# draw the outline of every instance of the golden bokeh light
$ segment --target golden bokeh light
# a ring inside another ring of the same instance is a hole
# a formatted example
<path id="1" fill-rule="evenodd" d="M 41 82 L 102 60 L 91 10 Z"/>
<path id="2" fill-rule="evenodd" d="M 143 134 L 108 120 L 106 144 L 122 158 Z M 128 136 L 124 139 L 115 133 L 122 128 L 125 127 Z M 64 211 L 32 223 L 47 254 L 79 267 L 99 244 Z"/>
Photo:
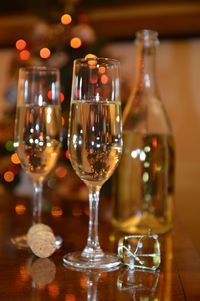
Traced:
<path id="1" fill-rule="evenodd" d="M 40 57 L 46 59 L 50 57 L 51 53 L 50 49 L 46 47 L 45 47 L 41 49 L 40 50 Z"/>
<path id="2" fill-rule="evenodd" d="M 106 72 L 106 68 L 104 66 L 100 66 L 99 69 L 99 73 L 104 74 Z"/>
<path id="3" fill-rule="evenodd" d="M 14 180 L 15 176 L 13 172 L 11 171 L 6 171 L 4 174 L 4 180 L 7 182 L 12 182 Z"/>
<path id="4" fill-rule="evenodd" d="M 116 118 L 116 121 L 119 122 L 120 122 L 120 118 L 119 114 Z"/>
<path id="5" fill-rule="evenodd" d="M 93 54 L 87 54 L 85 57 L 85 59 L 88 59 L 88 63 L 89 67 L 94 68 L 92 67 L 96 67 L 97 63 L 97 59 L 96 61 L 97 56 Z"/>
<path id="6" fill-rule="evenodd" d="M 18 204 L 15 206 L 15 210 L 16 214 L 21 215 L 23 215 L 26 211 L 26 206 L 23 204 Z"/>
<path id="7" fill-rule="evenodd" d="M 86 59 L 93 59 L 97 58 L 97 56 L 93 54 L 90 53 L 86 55 L 85 58 Z"/>
<path id="8" fill-rule="evenodd" d="M 82 44 L 81 39 L 77 37 L 75 37 L 71 39 L 70 44 L 71 47 L 77 49 L 75 48 L 79 48 Z"/>
<path id="9" fill-rule="evenodd" d="M 67 25 L 71 23 L 72 22 L 72 18 L 71 15 L 67 14 L 63 14 L 61 17 L 61 22 L 63 25 Z"/>
<path id="10" fill-rule="evenodd" d="M 11 162 L 14 164 L 20 164 L 20 161 L 18 155 L 15 153 L 14 152 L 11 156 Z"/>

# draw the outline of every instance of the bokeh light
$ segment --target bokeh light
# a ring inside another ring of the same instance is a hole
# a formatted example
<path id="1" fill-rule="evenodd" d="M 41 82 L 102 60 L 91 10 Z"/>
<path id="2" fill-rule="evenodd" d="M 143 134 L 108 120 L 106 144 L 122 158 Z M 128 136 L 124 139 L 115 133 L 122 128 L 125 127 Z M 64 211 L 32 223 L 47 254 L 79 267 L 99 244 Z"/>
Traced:
<path id="1" fill-rule="evenodd" d="M 69 158 L 69 151 L 67 150 L 66 149 L 65 156 L 68 160 Z"/>
<path id="2" fill-rule="evenodd" d="M 48 286 L 49 295 L 53 298 L 57 298 L 59 296 L 60 292 L 59 286 L 55 283 L 53 283 Z"/>
<path id="3" fill-rule="evenodd" d="M 100 66 L 99 69 L 99 73 L 104 74 L 106 72 L 106 68 L 104 66 Z"/>
<path id="4" fill-rule="evenodd" d="M 89 53 L 91 54 L 88 54 L 84 57 L 87 59 L 89 59 L 88 62 L 89 67 L 94 68 L 92 67 L 96 67 L 97 63 L 97 61 L 95 59 L 98 57 L 96 55 Z"/>
<path id="5" fill-rule="evenodd" d="M 74 294 L 66 294 L 65 297 L 65 301 L 76 301 L 76 298 Z"/>
<path id="6" fill-rule="evenodd" d="M 19 39 L 18 41 L 17 39 L 15 46 L 16 44 L 16 48 L 19 50 L 21 50 L 25 49 L 25 48 L 27 44 L 25 40 L 21 39 Z"/>
<path id="7" fill-rule="evenodd" d="M 50 57 L 51 53 L 50 49 L 46 47 L 42 48 L 40 50 L 40 57 L 44 59 L 46 59 Z"/>
<path id="8" fill-rule="evenodd" d="M 31 55 L 30 51 L 26 50 L 22 50 L 19 54 L 20 59 L 23 61 L 25 61 L 29 59 Z"/>
<path id="9" fill-rule="evenodd" d="M 87 287 L 87 278 L 85 274 L 82 274 L 80 278 L 80 285 L 82 289 L 86 289 Z"/>
<path id="10" fill-rule="evenodd" d="M 72 18 L 71 15 L 67 14 L 63 14 L 61 17 L 61 22 L 63 25 L 67 25 L 71 23 L 72 22 Z"/>
<path id="11" fill-rule="evenodd" d="M 66 167 L 60 166 L 59 166 L 55 169 L 55 173 L 58 178 L 63 178 L 67 175 L 67 171 Z"/>
<path id="12" fill-rule="evenodd" d="M 14 164 L 20 164 L 20 161 L 18 155 L 15 153 L 11 155 L 11 162 Z"/>
<path id="13" fill-rule="evenodd" d="M 51 101 L 52 97 L 52 90 L 49 90 L 47 94 L 49 100 L 50 99 Z"/>
<path id="14" fill-rule="evenodd" d="M 85 59 L 89 59 L 94 58 L 92 59 L 97 58 L 97 56 L 93 54 L 90 53 L 86 55 L 85 58 Z"/>
<path id="15" fill-rule="evenodd" d="M 98 76 L 97 75 L 93 75 L 90 79 L 90 83 L 92 84 L 96 84 L 98 81 Z"/>
<path id="16" fill-rule="evenodd" d="M 63 102 L 65 98 L 64 93 L 61 92 L 60 95 L 60 102 L 62 103 Z"/>
<path id="17" fill-rule="evenodd" d="M 19 272 L 21 280 L 24 282 L 28 281 L 30 279 L 30 275 L 26 266 L 25 265 L 21 265 L 20 267 L 20 271 Z"/>
<path id="18" fill-rule="evenodd" d="M 70 46 L 73 48 L 79 48 L 82 44 L 81 39 L 77 37 L 73 37 L 75 38 L 72 38 L 70 42 Z"/>
<path id="19" fill-rule="evenodd" d="M 8 182 L 12 182 L 14 180 L 15 176 L 13 172 L 11 171 L 6 171 L 3 176 L 5 181 Z"/>
<path id="20" fill-rule="evenodd" d="M 59 206 L 53 206 L 51 211 L 51 215 L 54 217 L 59 217 L 63 215 L 63 211 L 61 207 Z"/>
<path id="21" fill-rule="evenodd" d="M 6 142 L 5 147 L 7 151 L 13 151 L 14 149 L 13 141 L 10 141 L 10 140 Z"/>
<path id="22" fill-rule="evenodd" d="M 108 76 L 104 74 L 101 76 L 101 80 L 102 84 L 107 84 L 108 82 Z"/>
<path id="23" fill-rule="evenodd" d="M 157 148 L 158 144 L 157 138 L 153 138 L 152 143 L 153 147 L 156 148 Z"/>
<path id="24" fill-rule="evenodd" d="M 23 204 L 18 204 L 15 206 L 15 210 L 16 214 L 21 215 L 23 215 L 26 211 L 26 206 Z"/>
<path id="25" fill-rule="evenodd" d="M 65 124 L 65 118 L 63 117 L 61 117 L 61 122 L 63 127 Z"/>

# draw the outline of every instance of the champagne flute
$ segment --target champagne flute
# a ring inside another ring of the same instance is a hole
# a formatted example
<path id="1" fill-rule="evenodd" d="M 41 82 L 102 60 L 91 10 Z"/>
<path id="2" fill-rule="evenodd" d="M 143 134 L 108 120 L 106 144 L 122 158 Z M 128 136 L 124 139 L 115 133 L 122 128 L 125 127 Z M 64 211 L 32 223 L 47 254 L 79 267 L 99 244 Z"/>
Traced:
<path id="1" fill-rule="evenodd" d="M 59 97 L 60 97 L 60 77 L 59 72 L 56 68 L 38 67 L 27 67 L 19 69 L 18 92 L 15 125 L 15 134 L 14 143 L 22 168 L 29 174 L 32 179 L 34 186 L 33 219 L 33 223 L 41 223 L 42 203 L 42 199 L 43 183 L 46 177 L 55 166 L 59 153 L 61 145 L 61 110 Z M 20 248 L 27 247 L 26 235 L 22 235 L 11 239 L 13 244 Z"/>
<path id="2" fill-rule="evenodd" d="M 102 58 L 87 58 L 83 59 L 78 59 L 74 61 L 70 112 L 68 141 L 70 160 L 76 173 L 87 186 L 89 191 L 89 226 L 87 244 L 82 252 L 74 252 L 66 254 L 63 259 L 64 264 L 74 268 L 83 269 L 102 269 L 107 270 L 118 266 L 120 261 L 117 255 L 110 253 L 104 253 L 100 246 L 98 236 L 98 214 L 99 194 L 102 186 L 112 174 L 116 167 L 120 158 L 122 150 L 122 136 L 121 111 L 119 73 L 120 64 L 117 60 Z"/>

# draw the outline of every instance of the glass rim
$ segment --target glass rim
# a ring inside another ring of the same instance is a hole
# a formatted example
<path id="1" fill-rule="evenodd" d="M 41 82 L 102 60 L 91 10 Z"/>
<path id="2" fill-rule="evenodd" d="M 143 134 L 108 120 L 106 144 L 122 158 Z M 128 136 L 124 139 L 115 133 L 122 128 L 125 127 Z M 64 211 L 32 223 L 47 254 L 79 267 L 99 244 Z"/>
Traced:
<path id="1" fill-rule="evenodd" d="M 108 62 L 118 65 L 120 65 L 120 61 L 117 59 L 106 57 L 85 57 L 81 58 L 78 58 L 74 60 L 75 65 L 77 63 L 85 63 L 89 61 L 95 61 L 99 62 L 101 61 L 107 63 L 105 62 L 110 63 Z"/>
<path id="2" fill-rule="evenodd" d="M 28 72 L 41 72 L 45 71 L 55 73 L 59 72 L 59 69 L 56 67 L 51 67 L 40 65 L 42 66 L 24 66 L 19 68 L 19 71 Z"/>

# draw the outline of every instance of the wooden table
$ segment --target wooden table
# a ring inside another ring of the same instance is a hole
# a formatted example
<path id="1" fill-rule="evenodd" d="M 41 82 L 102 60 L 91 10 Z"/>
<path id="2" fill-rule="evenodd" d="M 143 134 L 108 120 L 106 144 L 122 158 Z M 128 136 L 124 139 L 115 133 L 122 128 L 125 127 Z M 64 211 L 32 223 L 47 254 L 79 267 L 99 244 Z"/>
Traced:
<path id="1" fill-rule="evenodd" d="M 51 226 L 55 233 L 63 237 L 63 247 L 48 259 L 40 259 L 36 257 L 28 250 L 18 250 L 11 244 L 10 240 L 13 235 L 26 231 L 31 223 L 31 215 L 30 200 L 25 198 L 17 198 L 12 193 L 0 195 L 0 301 L 51 301 L 77 301 L 81 300 L 100 301 L 121 301 L 125 300 L 158 301 L 200 300 L 200 258 L 193 245 L 180 226 L 176 226 L 172 232 L 160 237 L 162 262 L 159 270 L 155 273 L 148 272 L 144 273 L 138 272 L 132 273 L 123 267 L 111 272 L 83 272 L 73 271 L 63 266 L 62 259 L 63 255 L 71 250 L 82 250 L 86 242 L 88 225 L 88 202 L 81 202 L 61 200 L 54 193 L 53 200 L 53 211 L 49 202 L 45 204 L 45 211 L 43 215 L 43 221 Z M 100 204 L 99 225 L 99 233 L 101 246 L 106 251 L 117 251 L 117 241 L 121 235 L 114 230 L 110 223 L 110 201 L 102 200 Z M 128 277 L 137 282 L 127 285 Z"/>

